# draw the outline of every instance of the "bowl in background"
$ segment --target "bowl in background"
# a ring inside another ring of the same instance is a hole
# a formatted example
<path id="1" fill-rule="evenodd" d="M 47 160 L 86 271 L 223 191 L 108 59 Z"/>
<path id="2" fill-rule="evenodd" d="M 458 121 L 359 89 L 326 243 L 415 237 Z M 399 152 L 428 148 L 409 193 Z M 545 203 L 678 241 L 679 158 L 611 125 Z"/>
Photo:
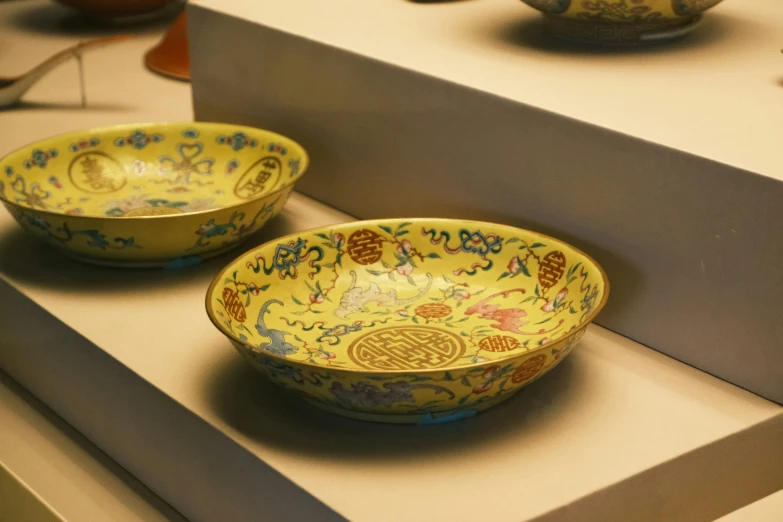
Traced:
<path id="1" fill-rule="evenodd" d="M 601 44 L 635 44 L 673 39 L 683 36 L 695 28 L 700 20 L 703 12 L 719 3 L 722 0 L 521 0 L 545 14 L 547 25 L 554 35 L 568 40 Z"/>
<path id="2" fill-rule="evenodd" d="M 235 247 L 280 212 L 296 182 L 306 170 L 308 159 L 303 147 L 287 138 L 269 131 L 229 124 L 189 122 L 133 124 L 79 131 L 52 137 L 21 148 L 0 159 L 0 200 L 25 229 L 72 256 L 93 263 L 124 267 L 175 266 L 194 263 Z"/>
<path id="3" fill-rule="evenodd" d="M 127 18 L 150 16 L 167 11 L 168 6 L 174 2 L 179 3 L 179 0 L 55 0 L 59 3 L 72 8 L 93 19 L 101 21 L 110 21 Z"/>

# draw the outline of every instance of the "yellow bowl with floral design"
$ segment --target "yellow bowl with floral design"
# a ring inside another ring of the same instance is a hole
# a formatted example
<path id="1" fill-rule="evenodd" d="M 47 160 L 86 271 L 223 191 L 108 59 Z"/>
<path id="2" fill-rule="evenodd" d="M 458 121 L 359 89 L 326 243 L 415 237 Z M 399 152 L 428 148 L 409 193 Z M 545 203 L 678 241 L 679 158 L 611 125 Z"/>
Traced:
<path id="1" fill-rule="evenodd" d="M 296 182 L 304 173 L 309 160 L 303 148 L 292 140 L 269 131 L 229 124 L 191 122 L 124 125 L 74 132 L 49 138 L 17 150 L 0 159 L 0 199 L 22 227 L 68 254 L 88 262 L 125 267 L 167 266 L 174 267 L 194 263 L 237 246 L 281 210 Z"/>
<path id="2" fill-rule="evenodd" d="M 441 219 L 396 219 L 348 223 L 308 231 L 274 240 L 241 255 L 218 274 L 206 294 L 206 310 L 213 323 L 253 366 L 279 385 L 330 412 L 359 419 L 397 423 L 436 423 L 468 417 L 511 397 L 517 390 L 548 372 L 569 353 L 607 300 L 609 286 L 602 268 L 586 254 L 558 240 L 530 231 L 489 223 Z"/>
<path id="3" fill-rule="evenodd" d="M 694 29 L 701 18 L 703 12 L 721 2 L 723 0 L 521 0 L 525 3 L 544 13 L 549 27 L 554 34 L 565 39 L 604 44 L 634 44 L 673 39 L 684 35 Z"/>

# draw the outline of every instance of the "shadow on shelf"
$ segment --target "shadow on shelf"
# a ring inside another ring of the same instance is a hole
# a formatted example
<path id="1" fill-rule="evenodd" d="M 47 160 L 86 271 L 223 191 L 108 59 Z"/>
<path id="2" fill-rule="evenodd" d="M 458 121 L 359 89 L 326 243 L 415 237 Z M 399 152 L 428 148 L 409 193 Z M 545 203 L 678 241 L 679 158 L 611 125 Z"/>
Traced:
<path id="1" fill-rule="evenodd" d="M 211 378 L 203 387 L 208 403 L 219 418 L 250 439 L 283 448 L 291 452 L 315 455 L 327 460 L 343 459 L 373 461 L 411 457 L 423 458 L 458 452 L 480 452 L 488 446 L 508 443 L 502 439 L 513 432 L 515 445 L 542 437 L 549 424 L 558 423 L 565 426 L 570 422 L 565 411 L 578 411 L 573 402 L 587 399 L 580 390 L 586 390 L 580 357 L 575 353 L 542 379 L 520 390 L 515 397 L 472 418 L 446 424 L 426 426 L 382 424 L 348 419 L 324 412 L 270 383 L 238 355 L 223 358 L 222 362 L 214 367 Z M 233 350 L 226 340 L 223 346 L 214 349 Z"/>
<path id="2" fill-rule="evenodd" d="M 746 20 L 740 20 L 717 13 L 707 13 L 698 27 L 691 33 L 676 40 L 648 44 L 623 46 L 604 46 L 575 43 L 560 39 L 550 34 L 546 27 L 543 16 L 526 17 L 520 20 L 503 20 L 503 23 L 488 28 L 489 36 L 493 39 L 512 46 L 533 49 L 547 53 L 579 55 L 618 55 L 641 54 L 659 54 L 683 52 L 718 44 L 723 41 L 745 37 L 754 32 L 754 27 Z"/>
<path id="3" fill-rule="evenodd" d="M 11 14 L 6 22 L 10 26 L 26 31 L 45 34 L 89 38 L 128 33 L 141 34 L 155 34 L 159 33 L 170 25 L 179 13 L 180 9 L 174 8 L 168 9 L 153 18 L 124 23 L 104 23 L 91 20 L 72 8 L 51 2 L 42 4 L 31 5 L 25 9 L 21 9 Z"/>
<path id="4" fill-rule="evenodd" d="M 194 280 L 202 282 L 205 294 L 209 284 L 218 271 L 239 255 L 257 245 L 295 231 L 295 227 L 283 212 L 262 229 L 234 249 L 197 265 L 174 269 L 153 268 L 137 269 L 116 268 L 93 265 L 75 260 L 69 257 L 25 231 L 17 225 L 7 227 L 6 234 L 0 234 L 0 274 L 7 274 L 11 280 L 38 287 L 55 289 L 59 291 L 76 292 L 135 293 L 158 289 L 164 285 L 169 288 L 178 285 L 193 284 Z"/>

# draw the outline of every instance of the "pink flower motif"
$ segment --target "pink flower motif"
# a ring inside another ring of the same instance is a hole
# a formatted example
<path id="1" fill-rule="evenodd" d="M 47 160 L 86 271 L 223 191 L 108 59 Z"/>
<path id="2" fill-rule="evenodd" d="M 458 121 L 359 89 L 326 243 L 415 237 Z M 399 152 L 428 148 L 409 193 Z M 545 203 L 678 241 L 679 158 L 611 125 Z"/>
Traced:
<path id="1" fill-rule="evenodd" d="M 456 289 L 452 297 L 457 301 L 462 301 L 467 299 L 470 298 L 470 293 L 463 289 Z"/>
<path id="2" fill-rule="evenodd" d="M 568 288 L 564 288 L 561 290 L 556 294 L 555 301 L 562 301 L 568 294 Z"/>
<path id="3" fill-rule="evenodd" d="M 413 270 L 413 266 L 410 262 L 406 262 L 406 263 L 397 267 L 396 266 L 396 271 L 400 274 L 404 276 L 407 276 L 411 274 Z"/>
<path id="4" fill-rule="evenodd" d="M 554 306 L 554 301 L 548 300 L 541 308 L 542 311 L 546 312 L 550 312 L 554 311 L 555 307 Z"/>
<path id="5" fill-rule="evenodd" d="M 317 356 L 321 359 L 327 360 L 334 359 L 337 355 L 333 352 L 322 352 Z"/>
<path id="6" fill-rule="evenodd" d="M 324 296 L 320 293 L 312 293 L 314 294 L 310 294 L 309 298 L 311 303 L 316 304 L 321 304 L 324 300 Z"/>
<path id="7" fill-rule="evenodd" d="M 517 274 L 520 270 L 520 262 L 518 257 L 513 257 L 515 258 L 512 258 L 507 267 L 508 271 L 512 274 Z"/>
<path id="8" fill-rule="evenodd" d="M 412 246 L 409 240 L 405 239 L 398 244 L 397 249 L 397 253 L 403 255 L 407 255 L 412 250 Z"/>
<path id="9" fill-rule="evenodd" d="M 475 356 L 472 360 L 473 363 L 480 363 L 488 361 L 489 359 L 485 357 L 479 356 Z"/>
<path id="10" fill-rule="evenodd" d="M 407 310 L 405 309 L 399 309 L 394 312 L 395 315 L 403 317 L 408 317 L 409 315 Z"/>
<path id="11" fill-rule="evenodd" d="M 489 380 L 495 377 L 500 370 L 500 366 L 495 365 L 488 368 L 483 372 L 482 377 L 485 379 Z"/>
<path id="12" fill-rule="evenodd" d="M 334 233 L 333 239 L 335 244 L 338 249 L 342 247 L 345 243 L 346 240 L 344 235 L 340 233 L 336 233 L 335 235 Z"/>
<path id="13" fill-rule="evenodd" d="M 537 342 L 537 345 L 541 346 L 551 341 L 550 340 L 548 337 L 547 337 L 545 337 L 543 338 Z"/>
<path id="14" fill-rule="evenodd" d="M 493 385 L 494 384 L 490 381 L 474 386 L 473 391 L 474 393 L 479 394 L 484 393 L 488 391 L 492 388 Z"/>

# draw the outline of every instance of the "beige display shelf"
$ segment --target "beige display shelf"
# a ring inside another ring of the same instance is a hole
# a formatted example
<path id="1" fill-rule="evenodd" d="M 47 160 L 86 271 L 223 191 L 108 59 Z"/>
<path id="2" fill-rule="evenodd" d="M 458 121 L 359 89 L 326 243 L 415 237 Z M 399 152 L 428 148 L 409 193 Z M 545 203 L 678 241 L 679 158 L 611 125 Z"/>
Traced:
<path id="1" fill-rule="evenodd" d="M 0 224 L 0 367 L 190 521 L 305 520 L 400 521 L 465 520 L 523 521 L 710 521 L 783 488 L 783 411 L 782 407 L 599 327 L 591 327 L 572 356 L 556 370 L 503 405 L 467 421 L 424 428 L 369 424 L 330 416 L 301 403 L 262 381 L 207 320 L 202 301 L 209 281 L 233 253 L 181 271 L 127 271 L 82 265 L 27 237 L 3 211 Z M 0 115 L 0 147 L 8 149 L 52 133 L 118 122 L 191 118 L 189 86 L 145 73 L 140 55 L 157 38 L 153 35 L 85 57 L 90 108 L 79 111 L 74 68 L 64 67 L 29 93 L 30 105 Z M 293 195 L 284 212 L 247 246 L 301 229 L 349 220 L 350 216 L 300 195 Z M 0 32 L 0 48 L 12 42 L 25 52 L 0 55 L 0 69 L 23 69 L 22 59 L 45 55 L 74 38 L 34 35 L 15 24 Z M 0 5 L 0 23 L 17 20 L 24 9 L 55 18 L 63 11 L 42 1 Z"/>
<path id="2" fill-rule="evenodd" d="M 0 483 L 0 522 L 186 522 L 183 518 L 136 479 L 0 371 Z"/>
<path id="3" fill-rule="evenodd" d="M 705 14 L 703 24 L 682 40 L 652 47 L 609 49 L 564 43 L 547 35 L 541 14 L 517 0 L 444 1 L 382 0 L 191 0 L 188 5 L 195 118 L 253 125 L 271 125 L 296 138 L 311 152 L 313 176 L 301 180 L 299 191 L 360 218 L 426 216 L 493 221 L 537 230 L 566 240 L 590 254 L 605 268 L 613 285 L 612 297 L 597 321 L 600 325 L 783 405 L 783 325 L 769 289 L 783 287 L 779 259 L 783 258 L 783 167 L 778 144 L 783 133 L 783 2 L 776 0 L 726 0 Z"/>

